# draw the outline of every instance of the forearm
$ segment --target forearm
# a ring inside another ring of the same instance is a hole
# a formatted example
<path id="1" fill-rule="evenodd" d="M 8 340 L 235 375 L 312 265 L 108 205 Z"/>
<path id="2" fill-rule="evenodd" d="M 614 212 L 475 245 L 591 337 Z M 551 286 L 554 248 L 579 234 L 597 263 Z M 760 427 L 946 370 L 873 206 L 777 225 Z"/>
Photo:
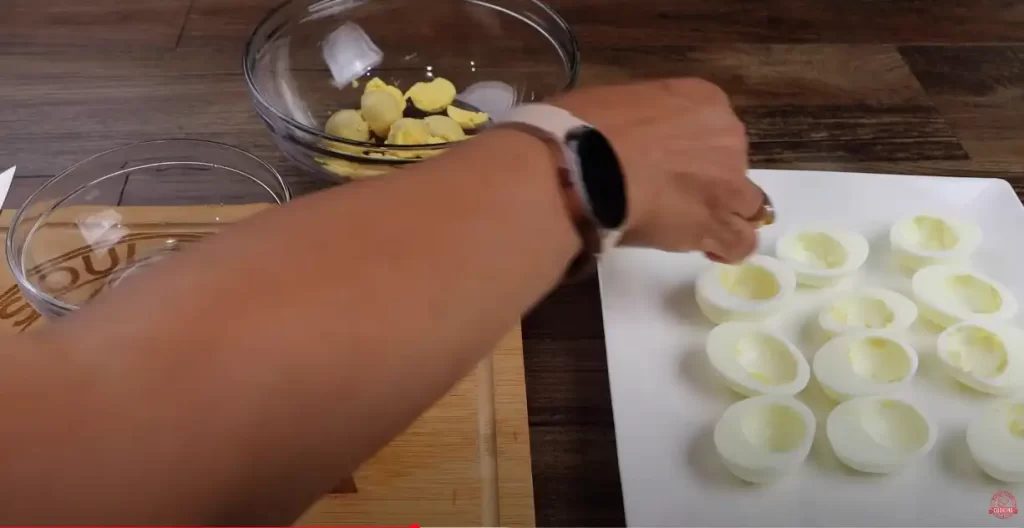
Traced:
<path id="1" fill-rule="evenodd" d="M 25 381 L 25 372 L 0 369 L 0 380 L 17 388 L 3 397 L 38 401 L 31 416 L 16 416 L 21 433 L 0 438 L 0 454 L 29 442 L 39 447 L 74 446 L 60 455 L 1 461 L 13 470 L 0 473 L 0 488 L 35 522 L 46 512 L 65 522 L 287 522 L 340 476 L 350 472 L 414 419 L 478 362 L 525 311 L 555 284 L 579 245 L 560 198 L 550 153 L 539 141 L 511 132 L 497 132 L 403 174 L 321 193 L 258 217 L 188 251 L 149 278 L 97 299 L 93 306 L 50 328 L 39 338 L 51 351 L 19 369 L 54 371 L 69 384 L 87 388 L 73 398 L 62 387 Z M 136 512 L 128 518 L 106 514 L 127 503 Z M 91 487 L 88 502 L 61 487 Z M 259 503 L 266 516 L 245 517 Z M 52 422 L 67 424 L 54 439 Z M 57 489 L 51 498 L 40 489 Z"/>

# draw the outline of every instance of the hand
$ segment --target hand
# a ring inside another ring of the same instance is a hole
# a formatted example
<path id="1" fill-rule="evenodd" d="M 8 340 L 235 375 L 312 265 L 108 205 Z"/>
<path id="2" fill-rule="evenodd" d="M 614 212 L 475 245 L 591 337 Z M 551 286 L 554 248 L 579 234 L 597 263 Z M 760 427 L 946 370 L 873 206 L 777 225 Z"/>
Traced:
<path id="1" fill-rule="evenodd" d="M 670 79 L 619 86 L 578 90 L 553 102 L 599 129 L 610 141 L 617 153 L 625 175 L 628 198 L 628 213 L 622 244 L 673 251 L 704 251 L 713 261 L 734 262 L 745 259 L 757 246 L 756 230 L 751 220 L 759 213 L 764 196 L 761 190 L 747 178 L 748 145 L 744 126 L 733 111 L 726 94 L 715 85 L 698 79 Z"/>

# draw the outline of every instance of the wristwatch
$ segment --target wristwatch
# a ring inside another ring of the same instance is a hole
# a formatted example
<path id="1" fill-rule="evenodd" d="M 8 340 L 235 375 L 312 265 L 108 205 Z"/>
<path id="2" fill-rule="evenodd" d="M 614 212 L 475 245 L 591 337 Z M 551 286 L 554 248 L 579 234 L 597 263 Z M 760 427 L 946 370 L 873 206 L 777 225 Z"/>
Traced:
<path id="1" fill-rule="evenodd" d="M 596 257 L 618 244 L 627 215 L 627 189 L 620 161 L 608 139 L 596 128 L 563 109 L 551 105 L 538 103 L 522 105 L 495 119 L 499 126 L 521 130 L 541 140 L 551 148 L 559 165 L 558 177 L 568 211 L 583 242 L 583 248 L 568 270 L 567 275 L 573 278 L 592 270 Z"/>

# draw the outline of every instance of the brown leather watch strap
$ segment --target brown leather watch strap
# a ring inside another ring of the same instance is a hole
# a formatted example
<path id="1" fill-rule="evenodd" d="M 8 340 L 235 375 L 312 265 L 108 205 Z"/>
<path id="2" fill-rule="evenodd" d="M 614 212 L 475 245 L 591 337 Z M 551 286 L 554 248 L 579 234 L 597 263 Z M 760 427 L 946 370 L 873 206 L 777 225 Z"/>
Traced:
<path id="1" fill-rule="evenodd" d="M 522 131 L 540 140 L 548 147 L 557 168 L 556 174 L 564 205 L 582 242 L 582 248 L 567 268 L 564 281 L 571 282 L 590 275 L 596 268 L 596 256 L 601 250 L 601 236 L 598 226 L 588 213 L 583 200 L 573 178 L 573 169 L 569 164 L 568 153 L 563 145 L 542 129 L 520 122 L 508 122 L 499 126 Z"/>

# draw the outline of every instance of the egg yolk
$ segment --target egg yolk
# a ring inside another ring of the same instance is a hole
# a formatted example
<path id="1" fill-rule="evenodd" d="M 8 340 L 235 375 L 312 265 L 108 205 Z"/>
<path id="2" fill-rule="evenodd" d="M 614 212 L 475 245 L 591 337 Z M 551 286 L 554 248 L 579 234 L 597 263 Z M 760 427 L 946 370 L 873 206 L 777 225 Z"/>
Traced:
<path id="1" fill-rule="evenodd" d="M 778 404 L 770 404 L 762 406 L 756 406 L 746 412 L 742 419 L 741 429 L 748 442 L 759 449 L 772 453 L 785 453 L 798 449 L 807 431 L 806 425 L 798 412 L 789 406 Z"/>
<path id="2" fill-rule="evenodd" d="M 856 297 L 835 302 L 830 309 L 829 316 L 836 322 L 844 326 L 874 329 L 888 328 L 895 321 L 895 315 L 888 305 L 880 299 L 863 297 Z"/>
<path id="3" fill-rule="evenodd" d="M 335 113 L 330 117 L 325 126 L 325 132 L 330 135 L 341 138 L 364 142 L 370 141 L 370 131 L 369 126 L 357 110 L 342 110 Z"/>
<path id="4" fill-rule="evenodd" d="M 455 121 L 465 130 L 473 130 L 485 124 L 489 119 L 489 115 L 485 112 L 476 112 L 462 109 L 452 105 L 447 108 L 448 116 Z"/>
<path id="5" fill-rule="evenodd" d="M 410 99 L 413 103 L 415 107 L 425 112 L 434 113 L 445 111 L 454 100 L 457 94 L 456 88 L 449 80 L 439 77 L 430 82 L 419 82 L 412 86 L 405 94 L 405 98 Z"/>
<path id="6" fill-rule="evenodd" d="M 911 362 L 902 346 L 892 340 L 876 337 L 869 337 L 853 341 L 848 348 L 848 356 L 853 372 L 859 376 L 874 383 L 883 384 L 899 381 L 907 376 L 911 369 Z"/>
<path id="7" fill-rule="evenodd" d="M 947 251 L 953 249 L 959 242 L 959 236 L 955 228 L 945 221 L 939 218 L 928 216 L 918 216 L 912 220 L 913 231 L 911 240 L 918 249 L 930 251 Z"/>
<path id="8" fill-rule="evenodd" d="M 971 373 L 979 377 L 988 378 L 995 377 L 1005 372 L 1008 360 L 1008 354 L 1003 342 L 997 335 L 977 326 L 965 325 L 952 330 L 949 338 L 948 359 L 952 366 L 966 373 Z"/>
<path id="9" fill-rule="evenodd" d="M 397 98 L 401 103 L 402 110 L 404 110 L 406 106 L 405 97 L 401 90 L 394 86 L 389 85 L 379 78 L 374 78 L 368 82 L 365 88 L 364 93 L 381 90 L 391 94 Z"/>
<path id="10" fill-rule="evenodd" d="M 360 179 L 378 176 L 386 173 L 386 169 L 380 169 L 362 166 L 362 165 L 344 160 L 318 157 L 315 161 L 330 172 L 339 176 Z"/>
<path id="11" fill-rule="evenodd" d="M 784 385 L 797 380 L 798 364 L 786 344 L 773 336 L 759 333 L 742 337 L 736 344 L 735 354 L 738 363 L 751 377 L 769 385 Z"/>
<path id="12" fill-rule="evenodd" d="M 433 135 L 445 141 L 459 141 L 467 137 L 461 126 L 449 117 L 438 115 L 425 117 L 424 120 Z"/>
<path id="13" fill-rule="evenodd" d="M 401 145 L 420 145 L 429 144 L 434 137 L 430 129 L 423 120 L 408 118 L 402 118 L 393 124 L 387 140 L 388 144 Z"/>
<path id="14" fill-rule="evenodd" d="M 411 118 L 403 118 L 393 124 L 386 143 L 395 145 L 430 145 L 447 143 L 445 139 L 435 136 L 424 120 Z M 397 150 L 391 153 L 393 157 L 404 158 L 412 158 L 417 159 L 435 156 L 443 152 L 443 149 L 429 149 L 425 150 Z"/>
<path id="15" fill-rule="evenodd" d="M 756 264 L 748 263 L 737 265 L 726 265 L 722 266 L 718 276 L 720 285 L 732 296 L 750 300 L 767 300 L 773 298 L 779 293 L 781 286 L 773 273 L 764 267 Z"/>
<path id="16" fill-rule="evenodd" d="M 379 137 L 388 137 L 391 125 L 403 117 L 403 102 L 390 93 L 384 90 L 374 90 L 364 93 L 361 99 L 361 115 L 374 133 Z"/>

